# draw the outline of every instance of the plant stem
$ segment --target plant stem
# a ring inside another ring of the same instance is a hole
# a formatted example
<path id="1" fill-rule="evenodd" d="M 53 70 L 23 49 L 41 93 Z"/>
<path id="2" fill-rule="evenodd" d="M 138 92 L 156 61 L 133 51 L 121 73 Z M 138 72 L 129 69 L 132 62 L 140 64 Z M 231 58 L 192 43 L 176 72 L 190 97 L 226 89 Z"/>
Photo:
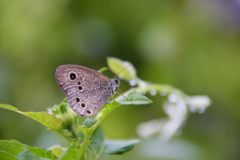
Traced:
<path id="1" fill-rule="evenodd" d="M 120 106 L 120 104 L 114 101 L 108 104 L 97 114 L 95 118 L 96 122 L 89 128 L 86 131 L 86 135 L 85 135 L 83 140 L 79 147 L 80 150 L 78 156 L 79 154 L 79 158 L 83 157 L 83 155 L 85 152 L 88 146 L 91 142 L 91 138 L 95 131 L 99 126 L 104 119 L 114 110 Z"/>

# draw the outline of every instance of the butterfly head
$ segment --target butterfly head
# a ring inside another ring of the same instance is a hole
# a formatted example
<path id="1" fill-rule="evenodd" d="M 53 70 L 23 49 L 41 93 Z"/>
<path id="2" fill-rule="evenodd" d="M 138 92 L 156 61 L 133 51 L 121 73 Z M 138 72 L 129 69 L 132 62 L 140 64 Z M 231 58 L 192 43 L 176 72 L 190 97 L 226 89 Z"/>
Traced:
<path id="1" fill-rule="evenodd" d="M 116 78 L 112 79 L 111 80 L 112 91 L 113 93 L 119 88 L 120 84 L 120 79 Z"/>

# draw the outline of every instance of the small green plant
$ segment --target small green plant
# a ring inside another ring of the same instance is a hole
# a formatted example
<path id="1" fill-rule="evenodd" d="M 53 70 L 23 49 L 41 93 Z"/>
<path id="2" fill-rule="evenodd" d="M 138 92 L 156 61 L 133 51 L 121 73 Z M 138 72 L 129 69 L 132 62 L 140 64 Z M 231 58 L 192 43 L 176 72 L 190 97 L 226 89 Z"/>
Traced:
<path id="1" fill-rule="evenodd" d="M 0 108 L 8 109 L 32 119 L 38 122 L 49 129 L 56 132 L 69 141 L 69 147 L 63 147 L 58 145 L 48 148 L 47 149 L 23 144 L 15 140 L 0 140 L 0 156 L 2 160 L 23 159 L 43 159 L 78 160 L 104 159 L 110 154 L 114 154 L 119 155 L 131 150 L 140 141 L 139 139 L 121 140 L 109 140 L 105 137 L 101 128 L 102 121 L 114 110 L 124 105 L 145 105 L 153 102 L 144 95 L 149 92 L 151 96 L 156 96 L 157 95 L 165 98 L 164 110 L 169 118 L 150 121 L 139 125 L 138 130 L 139 136 L 144 138 L 149 136 L 158 134 L 162 139 L 167 140 L 173 136 L 181 127 L 184 123 L 189 112 L 203 112 L 210 104 L 209 98 L 205 96 L 196 96 L 192 97 L 188 96 L 181 91 L 168 85 L 163 85 L 147 82 L 139 78 L 134 67 L 131 63 L 112 57 L 107 59 L 109 69 L 114 73 L 118 75 L 120 79 L 129 82 L 131 88 L 120 95 L 115 97 L 98 112 L 96 116 L 89 118 L 84 118 L 77 115 L 69 107 L 65 98 L 61 104 L 53 106 L 46 111 L 40 112 L 24 112 L 10 105 L 0 104 Z M 101 69 L 102 71 L 106 69 Z"/>

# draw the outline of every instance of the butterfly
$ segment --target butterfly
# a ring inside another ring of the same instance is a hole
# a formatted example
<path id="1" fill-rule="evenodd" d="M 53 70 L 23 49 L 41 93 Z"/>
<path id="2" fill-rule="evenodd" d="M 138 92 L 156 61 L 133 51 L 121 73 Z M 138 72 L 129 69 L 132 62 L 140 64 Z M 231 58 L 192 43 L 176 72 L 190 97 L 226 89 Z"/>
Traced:
<path id="1" fill-rule="evenodd" d="M 83 116 L 92 116 L 96 114 L 105 104 L 109 102 L 109 98 L 115 93 L 120 84 L 120 80 L 117 78 L 110 79 L 106 76 L 102 74 L 95 70 L 79 65 L 69 64 L 64 65 L 56 67 L 55 77 L 58 85 L 65 94 L 67 98 L 69 105 L 78 115 Z"/>

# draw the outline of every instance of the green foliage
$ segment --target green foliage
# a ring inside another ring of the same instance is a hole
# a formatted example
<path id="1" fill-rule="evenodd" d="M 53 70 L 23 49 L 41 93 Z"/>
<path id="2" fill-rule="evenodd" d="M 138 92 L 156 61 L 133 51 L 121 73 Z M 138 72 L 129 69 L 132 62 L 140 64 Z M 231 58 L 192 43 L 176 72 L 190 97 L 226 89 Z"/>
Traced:
<path id="1" fill-rule="evenodd" d="M 194 100 L 180 91 L 170 86 L 149 83 L 144 81 L 137 77 L 135 69 L 131 63 L 115 58 L 108 58 L 107 60 L 109 68 L 120 78 L 130 83 L 133 87 L 132 87 L 121 95 L 112 99 L 96 116 L 89 118 L 82 118 L 72 111 L 68 105 L 66 99 L 60 104 L 48 109 L 48 111 L 38 112 L 24 112 L 10 105 L 0 104 L 0 108 L 11 110 L 34 120 L 38 122 L 47 128 L 52 130 L 61 135 L 69 141 L 69 145 L 66 149 L 60 146 L 54 146 L 48 149 L 45 149 L 37 147 L 32 147 L 13 140 L 4 140 L 0 141 L 0 155 L 3 160 L 14 159 L 50 159 L 71 160 L 82 159 L 80 160 L 89 159 L 103 159 L 110 154 L 122 154 L 131 150 L 140 141 L 135 139 L 125 140 L 108 140 L 105 136 L 101 128 L 102 121 L 114 110 L 124 105 L 146 105 L 153 102 L 143 94 L 148 93 L 152 94 L 156 92 L 170 96 L 168 104 L 171 103 L 171 96 L 173 96 L 185 104 L 190 104 L 201 109 L 201 105 L 195 104 L 196 100 Z M 178 130 L 176 129 L 174 133 L 169 133 L 169 135 L 173 135 Z M 174 101 L 174 104 L 180 103 L 178 101 Z M 208 103 L 204 103 L 205 107 L 209 105 Z M 187 102 L 191 100 L 191 104 Z M 180 123 L 179 128 L 182 123 Z"/>
<path id="2" fill-rule="evenodd" d="M 46 112 L 23 112 L 14 107 L 10 105 L 4 104 L 0 104 L 0 107 L 6 109 L 16 112 L 23 115 L 36 121 L 40 123 L 50 129 L 55 130 L 60 130 L 62 127 L 62 121 L 53 115 L 51 115 Z"/>
<path id="3" fill-rule="evenodd" d="M 50 151 L 49 150 L 37 147 L 34 147 L 23 144 L 15 140 L 0 140 L 0 150 L 1 160 L 11 160 L 15 159 L 20 160 L 32 159 L 36 160 L 49 159 L 56 159 L 56 156 Z"/>
<path id="4" fill-rule="evenodd" d="M 122 140 L 118 141 L 109 140 L 105 142 L 106 144 L 106 148 L 105 153 L 110 154 L 122 154 L 132 149 L 133 149 L 134 145 L 138 143 L 140 141 L 138 140 L 130 140 L 120 141 Z"/>
<path id="5" fill-rule="evenodd" d="M 121 96 L 117 99 L 115 100 L 118 102 L 123 105 L 138 105 L 149 104 L 153 102 L 148 98 L 139 93 L 134 90 L 128 90 L 130 91 L 124 94 L 126 95 Z"/>

